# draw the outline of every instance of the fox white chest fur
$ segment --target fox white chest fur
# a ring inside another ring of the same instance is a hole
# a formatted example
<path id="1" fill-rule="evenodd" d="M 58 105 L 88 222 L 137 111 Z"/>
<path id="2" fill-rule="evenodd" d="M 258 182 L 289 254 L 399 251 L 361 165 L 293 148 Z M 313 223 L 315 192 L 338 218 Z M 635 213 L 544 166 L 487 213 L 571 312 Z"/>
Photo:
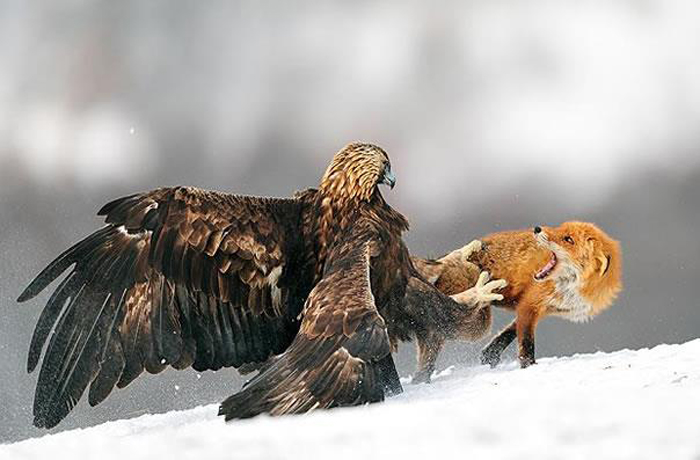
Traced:
<path id="1" fill-rule="evenodd" d="M 563 263 L 557 276 L 553 281 L 555 287 L 554 292 L 548 301 L 548 309 L 551 314 L 567 319 L 573 322 L 584 322 L 590 319 L 592 309 L 590 304 L 580 293 L 582 282 L 581 272 L 575 267 L 568 263 Z"/>

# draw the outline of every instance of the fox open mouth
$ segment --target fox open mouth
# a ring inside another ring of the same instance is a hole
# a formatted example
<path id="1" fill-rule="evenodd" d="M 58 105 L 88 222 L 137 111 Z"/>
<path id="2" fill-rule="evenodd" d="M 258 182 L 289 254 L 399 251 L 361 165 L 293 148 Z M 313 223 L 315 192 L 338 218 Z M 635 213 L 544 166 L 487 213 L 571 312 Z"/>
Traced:
<path id="1" fill-rule="evenodd" d="M 539 281 L 544 280 L 553 271 L 557 264 L 558 260 L 556 254 L 552 251 L 550 259 L 544 267 L 534 275 L 534 278 Z"/>

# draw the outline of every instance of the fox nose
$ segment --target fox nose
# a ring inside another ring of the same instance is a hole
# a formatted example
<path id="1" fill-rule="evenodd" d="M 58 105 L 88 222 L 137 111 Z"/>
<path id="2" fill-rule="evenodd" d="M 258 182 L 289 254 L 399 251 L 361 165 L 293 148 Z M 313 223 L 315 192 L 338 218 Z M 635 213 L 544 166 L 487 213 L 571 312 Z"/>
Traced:
<path id="1" fill-rule="evenodd" d="M 534 229 L 534 233 L 537 234 L 541 233 L 542 232 L 542 228 L 539 226 L 535 226 Z"/>

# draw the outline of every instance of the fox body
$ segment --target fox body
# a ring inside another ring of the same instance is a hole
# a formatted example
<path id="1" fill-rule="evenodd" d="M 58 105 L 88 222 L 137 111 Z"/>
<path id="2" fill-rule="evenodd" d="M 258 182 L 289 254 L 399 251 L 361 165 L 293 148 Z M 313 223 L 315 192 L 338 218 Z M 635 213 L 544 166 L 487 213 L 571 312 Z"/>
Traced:
<path id="1" fill-rule="evenodd" d="M 416 265 L 423 275 L 444 293 L 449 295 L 473 286 L 481 271 L 488 271 L 492 277 L 504 279 L 508 284 L 500 293 L 504 298 L 494 305 L 515 311 L 516 319 L 494 338 L 482 352 L 482 363 L 496 365 L 506 347 L 517 337 L 519 349 L 518 355 L 522 368 L 535 363 L 535 331 L 539 321 L 546 316 L 557 316 L 576 322 L 584 322 L 609 307 L 621 289 L 621 252 L 619 244 L 594 224 L 582 222 L 567 222 L 558 227 L 536 227 L 532 230 L 510 231 L 492 234 L 483 238 L 481 250 L 462 248 L 436 261 L 419 261 Z M 420 376 L 426 363 L 434 362 L 442 346 L 440 341 L 432 340 L 422 341 L 418 338 Z M 471 336 L 477 336 L 471 327 Z M 490 323 L 484 326 L 490 329 Z"/>

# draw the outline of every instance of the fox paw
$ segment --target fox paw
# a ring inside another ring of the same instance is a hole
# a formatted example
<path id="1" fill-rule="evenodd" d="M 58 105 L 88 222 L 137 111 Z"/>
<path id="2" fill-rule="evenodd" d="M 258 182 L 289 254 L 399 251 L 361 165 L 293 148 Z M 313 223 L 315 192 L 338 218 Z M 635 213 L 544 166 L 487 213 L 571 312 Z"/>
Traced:
<path id="1" fill-rule="evenodd" d="M 502 279 L 490 281 L 490 274 L 486 271 L 482 271 L 475 286 L 452 297 L 459 303 L 471 306 L 484 305 L 503 300 L 503 295 L 493 292 L 507 287 L 507 281 Z"/>
<path id="2" fill-rule="evenodd" d="M 501 359 L 500 353 L 494 351 L 487 348 L 482 351 L 481 358 L 481 365 L 488 365 L 492 368 L 494 368 L 500 363 Z"/>
<path id="3" fill-rule="evenodd" d="M 411 384 L 430 384 L 431 382 L 431 372 L 425 371 L 418 371 L 413 377 L 411 381 Z"/>

